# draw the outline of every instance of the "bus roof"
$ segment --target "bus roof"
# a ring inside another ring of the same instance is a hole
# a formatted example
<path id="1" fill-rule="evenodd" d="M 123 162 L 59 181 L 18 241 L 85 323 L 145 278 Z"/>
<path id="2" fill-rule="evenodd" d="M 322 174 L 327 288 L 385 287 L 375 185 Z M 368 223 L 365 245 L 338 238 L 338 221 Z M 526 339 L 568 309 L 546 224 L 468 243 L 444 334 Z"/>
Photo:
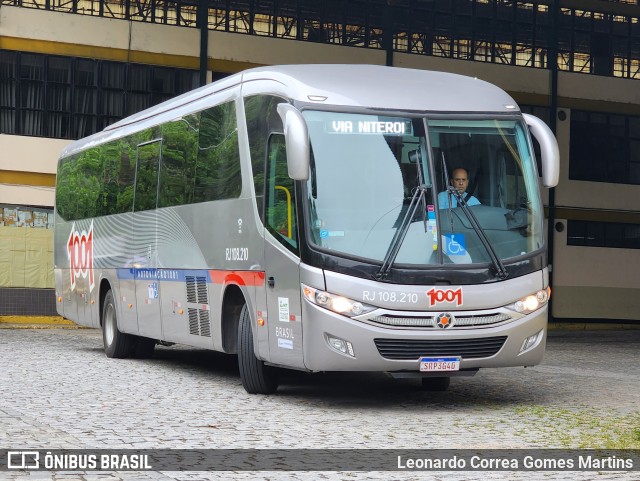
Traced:
<path id="1" fill-rule="evenodd" d="M 373 65 L 343 65 L 339 64 L 325 65 L 289 65 L 274 67 L 261 67 L 244 72 L 242 81 L 246 82 L 261 79 L 272 79 L 284 83 L 290 91 L 290 98 L 303 102 L 311 102 L 309 96 L 326 97 L 325 103 L 331 105 L 419 111 L 466 112 L 482 112 L 513 111 L 513 107 L 517 108 L 515 101 L 505 92 L 494 85 L 476 78 L 444 72 L 411 69 Z M 508 109 L 504 104 L 513 106 Z"/>
<path id="2" fill-rule="evenodd" d="M 259 67 L 241 72 L 191 91 L 118 121 L 93 136 L 70 145 L 63 151 L 63 156 L 90 144 L 94 145 L 106 139 L 120 136 L 119 130 L 135 131 L 155 124 L 155 118 L 229 88 L 251 82 L 264 81 L 277 83 L 280 91 L 286 92 L 287 97 L 299 102 L 363 108 L 456 113 L 493 112 L 519 112 L 516 102 L 503 90 L 492 84 L 472 77 L 442 72 L 371 65 L 333 64 L 308 64 Z"/>

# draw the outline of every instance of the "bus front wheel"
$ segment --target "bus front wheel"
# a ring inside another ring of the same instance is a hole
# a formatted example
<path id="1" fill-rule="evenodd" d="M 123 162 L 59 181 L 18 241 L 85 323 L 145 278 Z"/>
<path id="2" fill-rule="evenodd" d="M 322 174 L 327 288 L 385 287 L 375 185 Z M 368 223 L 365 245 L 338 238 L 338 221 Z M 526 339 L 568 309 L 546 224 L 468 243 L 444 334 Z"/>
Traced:
<path id="1" fill-rule="evenodd" d="M 102 322 L 103 334 L 103 341 L 105 353 L 109 358 L 125 358 L 130 356 L 135 346 L 135 337 L 118 331 L 117 320 L 117 313 L 112 291 L 110 290 L 106 295 L 104 301 Z"/>
<path id="2" fill-rule="evenodd" d="M 250 394 L 271 394 L 277 390 L 279 380 L 276 368 L 266 366 L 264 362 L 260 360 L 255 356 L 253 339 L 249 312 L 246 303 L 242 308 L 240 315 L 238 327 L 238 361 L 241 381 L 246 391 Z"/>

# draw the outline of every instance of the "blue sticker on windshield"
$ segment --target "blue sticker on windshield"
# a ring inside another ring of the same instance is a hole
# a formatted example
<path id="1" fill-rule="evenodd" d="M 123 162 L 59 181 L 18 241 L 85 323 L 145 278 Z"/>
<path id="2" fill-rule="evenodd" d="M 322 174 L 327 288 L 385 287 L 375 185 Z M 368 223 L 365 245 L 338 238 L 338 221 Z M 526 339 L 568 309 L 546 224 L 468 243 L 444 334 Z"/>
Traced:
<path id="1" fill-rule="evenodd" d="M 463 255 L 467 255 L 465 238 L 463 234 L 444 234 L 444 253 L 449 256 Z"/>
<path id="2" fill-rule="evenodd" d="M 434 220 L 436 219 L 435 212 L 433 211 L 428 211 L 428 219 L 430 220 Z"/>
<path id="3" fill-rule="evenodd" d="M 320 237 L 321 238 L 323 239 L 328 237 L 329 235 L 329 231 L 325 229 L 321 229 L 319 233 Z"/>

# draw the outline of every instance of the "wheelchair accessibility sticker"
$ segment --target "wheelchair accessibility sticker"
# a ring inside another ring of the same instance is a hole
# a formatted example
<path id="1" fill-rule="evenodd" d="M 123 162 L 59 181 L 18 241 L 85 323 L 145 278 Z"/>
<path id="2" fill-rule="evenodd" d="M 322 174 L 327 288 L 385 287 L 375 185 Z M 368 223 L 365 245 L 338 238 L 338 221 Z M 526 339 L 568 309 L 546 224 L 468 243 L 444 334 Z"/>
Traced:
<path id="1" fill-rule="evenodd" d="M 464 234 L 444 234 L 444 251 L 446 255 L 451 256 L 463 256 L 467 255 L 465 238 Z"/>

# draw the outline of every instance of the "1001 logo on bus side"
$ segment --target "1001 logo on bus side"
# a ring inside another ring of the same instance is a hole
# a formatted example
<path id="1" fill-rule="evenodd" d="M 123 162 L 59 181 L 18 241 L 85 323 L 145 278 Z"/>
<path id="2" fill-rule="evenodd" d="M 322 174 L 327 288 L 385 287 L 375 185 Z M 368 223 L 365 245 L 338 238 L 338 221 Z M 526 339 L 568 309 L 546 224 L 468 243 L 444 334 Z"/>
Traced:
<path id="1" fill-rule="evenodd" d="M 76 281 L 78 277 L 89 278 L 89 287 L 90 293 L 94 287 L 93 256 L 93 221 L 92 221 L 88 232 L 83 229 L 80 233 L 76 228 L 75 222 L 72 226 L 67 245 L 67 253 L 70 265 L 71 290 L 74 290 L 76 286 Z"/>

